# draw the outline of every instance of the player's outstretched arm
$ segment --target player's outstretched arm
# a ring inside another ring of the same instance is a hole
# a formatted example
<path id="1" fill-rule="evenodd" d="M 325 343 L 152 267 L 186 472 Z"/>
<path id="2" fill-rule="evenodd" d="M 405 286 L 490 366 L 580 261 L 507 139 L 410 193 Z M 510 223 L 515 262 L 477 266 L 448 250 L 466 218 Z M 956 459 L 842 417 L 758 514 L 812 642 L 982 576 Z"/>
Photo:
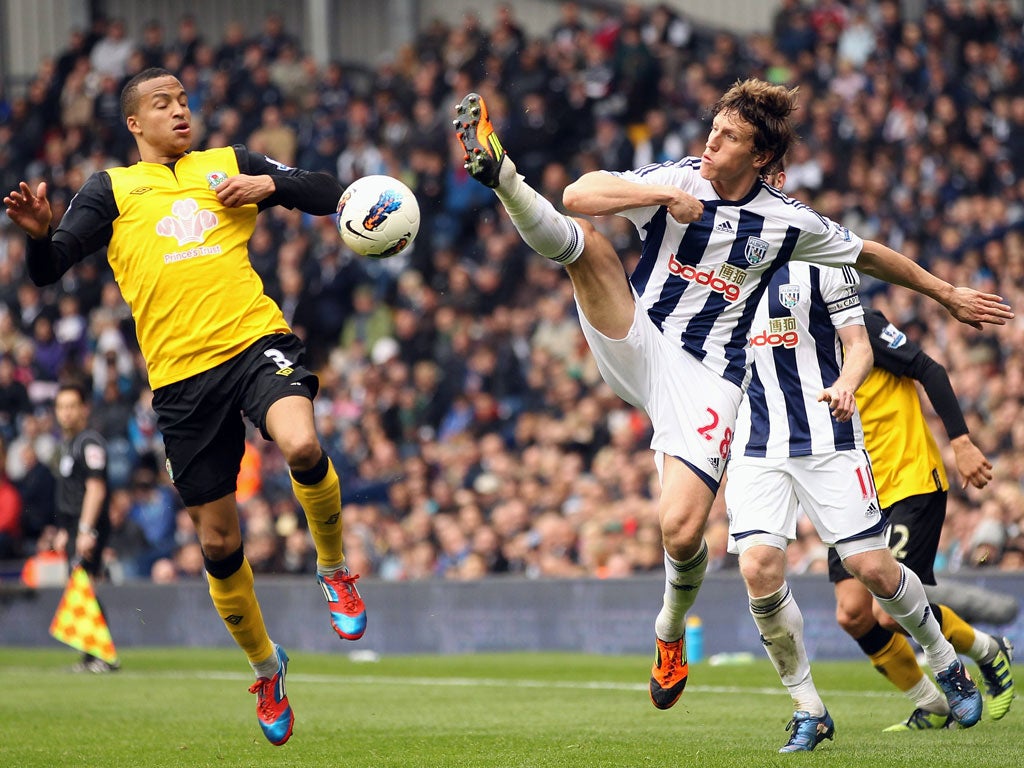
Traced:
<path id="1" fill-rule="evenodd" d="M 674 186 L 668 185 L 638 183 L 603 171 L 593 171 L 585 174 L 566 188 L 563 193 L 563 203 L 568 211 L 590 216 L 615 214 L 627 210 L 652 206 L 666 206 L 673 217 L 681 223 L 690 223 L 699 220 L 703 213 L 703 203 L 695 197 Z"/>
<path id="2" fill-rule="evenodd" d="M 1003 325 L 1015 315 L 999 295 L 985 293 L 966 287 L 955 287 L 933 275 L 905 256 L 882 244 L 871 241 L 864 241 L 864 247 L 855 265 L 859 271 L 888 282 L 910 288 L 934 299 L 944 306 L 956 319 L 979 329 L 984 323 Z"/>
<path id="3" fill-rule="evenodd" d="M 992 479 L 992 465 L 969 435 L 966 420 L 946 369 L 942 364 L 932 358 L 909 339 L 905 344 L 908 351 L 915 351 L 912 363 L 905 373 L 920 383 L 934 410 L 941 420 L 955 455 L 955 461 L 961 480 L 961 487 L 966 488 L 968 484 L 981 489 Z"/>

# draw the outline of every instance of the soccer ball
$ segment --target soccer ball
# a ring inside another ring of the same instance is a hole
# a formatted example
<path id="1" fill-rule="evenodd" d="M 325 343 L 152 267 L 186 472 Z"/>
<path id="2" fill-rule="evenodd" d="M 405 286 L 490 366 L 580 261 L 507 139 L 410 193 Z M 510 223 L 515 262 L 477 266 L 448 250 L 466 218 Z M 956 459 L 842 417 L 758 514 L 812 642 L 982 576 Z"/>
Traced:
<path id="1" fill-rule="evenodd" d="M 417 200 L 409 188 L 399 180 L 385 175 L 370 175 L 358 179 L 350 184 L 340 198 L 337 209 L 337 228 L 344 243 L 358 254 L 373 258 L 384 258 L 396 255 L 406 249 L 417 235 L 420 223 L 420 213 Z"/>

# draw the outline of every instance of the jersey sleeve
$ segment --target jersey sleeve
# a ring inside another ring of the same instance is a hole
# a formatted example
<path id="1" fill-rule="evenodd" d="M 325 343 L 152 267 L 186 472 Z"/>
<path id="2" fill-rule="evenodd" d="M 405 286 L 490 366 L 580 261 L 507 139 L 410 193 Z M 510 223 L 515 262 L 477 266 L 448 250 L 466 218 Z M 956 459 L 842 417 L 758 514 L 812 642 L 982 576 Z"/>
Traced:
<path id="1" fill-rule="evenodd" d="M 914 379 L 920 383 L 935 412 L 943 423 L 949 440 L 969 433 L 964 415 L 946 369 L 926 353 L 919 345 L 908 338 L 876 310 L 867 310 L 866 317 L 869 335 L 875 356 L 875 365 L 897 376 L 904 376 Z"/>
<path id="2" fill-rule="evenodd" d="M 71 200 L 57 228 L 49 237 L 38 240 L 28 238 L 27 263 L 30 278 L 38 285 L 46 285 L 55 282 L 72 266 L 108 244 L 113 232 L 113 222 L 119 215 L 109 176 L 106 172 L 101 171 L 92 175 Z"/>
<path id="3" fill-rule="evenodd" d="M 86 478 L 95 478 L 106 479 L 107 467 L 107 451 L 105 443 L 95 435 L 84 433 L 80 437 L 75 446 L 76 454 L 75 459 L 80 461 L 85 470 Z"/>
<path id="4" fill-rule="evenodd" d="M 276 191 L 258 205 L 261 210 L 277 205 L 289 208 L 297 208 L 306 213 L 319 216 L 335 214 L 343 189 L 339 181 L 332 175 L 322 172 L 313 172 L 287 166 L 260 153 L 253 152 L 241 145 L 233 145 L 241 174 L 268 175 L 275 181 Z"/>
<path id="5" fill-rule="evenodd" d="M 801 233 L 792 255 L 793 259 L 834 267 L 853 266 L 863 249 L 863 240 L 846 227 L 805 207 L 799 210 Z"/>
<path id="6" fill-rule="evenodd" d="M 841 269 L 831 268 L 821 268 L 821 293 L 834 327 L 838 329 L 851 325 L 864 325 L 864 310 L 859 297 L 860 278 L 859 273 L 851 267 L 845 267 Z"/>
<path id="7" fill-rule="evenodd" d="M 896 376 L 906 376 L 911 369 L 917 355 L 923 353 L 919 345 L 911 340 L 878 310 L 868 309 L 865 313 L 865 324 L 867 328 L 874 357 L 874 365 Z"/>
<path id="8" fill-rule="evenodd" d="M 676 186 L 685 191 L 699 198 L 696 182 L 699 176 L 694 169 L 693 163 L 697 158 L 685 158 L 678 162 L 647 165 L 637 169 L 628 171 L 605 171 L 625 180 L 641 184 Z M 662 206 L 646 206 L 638 208 L 628 209 L 617 214 L 631 221 L 643 238 L 645 232 L 643 228 L 653 217 Z"/>

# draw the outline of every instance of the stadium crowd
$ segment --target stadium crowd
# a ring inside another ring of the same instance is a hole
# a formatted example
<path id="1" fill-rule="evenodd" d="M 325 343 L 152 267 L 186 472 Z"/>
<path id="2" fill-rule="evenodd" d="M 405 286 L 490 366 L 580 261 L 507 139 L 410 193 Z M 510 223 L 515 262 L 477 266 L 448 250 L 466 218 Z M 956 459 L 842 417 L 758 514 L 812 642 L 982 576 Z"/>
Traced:
<path id="1" fill-rule="evenodd" d="M 91 172 L 137 160 L 118 107 L 121 83 L 148 65 L 178 72 L 188 92 L 199 148 L 241 143 L 289 165 L 335 173 L 344 184 L 364 174 L 385 173 L 404 179 L 417 194 L 423 218 L 418 238 L 409 252 L 382 262 L 359 258 L 341 246 L 333 221 L 276 208 L 263 214 L 250 245 L 252 262 L 307 347 L 322 384 L 316 403 L 319 430 L 343 482 L 346 557 L 353 572 L 384 579 L 473 579 L 492 574 L 617 577 L 663 568 L 648 422 L 603 385 L 579 329 L 570 287 L 563 270 L 527 251 L 488 190 L 468 178 L 450 127 L 453 105 L 470 89 L 485 93 L 495 125 L 522 173 L 557 204 L 568 181 L 594 168 L 624 169 L 700 153 L 707 129 L 702 112 L 736 79 L 752 76 L 800 87 L 800 145 L 788 160 L 787 192 L 866 237 L 891 243 L 949 281 L 999 293 L 1020 313 L 1024 307 L 1024 37 L 1021 19 L 1007 0 L 929 3 L 920 18 L 903 18 L 897 0 L 783 0 L 770 32 L 742 36 L 701 26 L 665 6 L 561 4 L 561 21 L 544 36 L 528 36 L 508 5 L 489 20 L 467 11 L 459 23 L 429 22 L 414 42 L 365 65 L 314 62 L 278 14 L 270 14 L 253 29 L 232 21 L 215 40 L 200 34 L 195 19 L 153 20 L 137 31 L 104 17 L 79 32 L 22 87 L 0 86 L 0 189 L 45 179 L 58 216 Z M 108 441 L 113 534 L 105 556 L 112 580 L 201 578 L 202 554 L 168 476 L 129 313 L 101 254 L 79 265 L 55 287 L 36 289 L 25 275 L 23 233 L 1 217 L 0 239 L 0 559 L 19 559 L 49 548 L 56 432 L 51 404 L 58 378 L 85 372 L 94 386 L 93 422 Z M 996 480 L 984 491 L 962 490 L 954 477 L 937 570 L 1024 567 L 1024 318 L 982 333 L 952 321 L 937 305 L 901 289 L 870 282 L 864 295 L 948 368 L 975 440 L 994 463 Z M 246 556 L 260 573 L 312 573 L 312 547 L 281 457 L 252 432 L 239 483 Z M 825 550 L 808 525 L 790 551 L 790 572 L 824 571 Z M 637 258 L 639 241 L 627 221 L 614 217 L 597 225 L 615 241 L 628 269 Z M 729 568 L 724 505 L 718 502 L 707 530 L 714 568 Z"/>

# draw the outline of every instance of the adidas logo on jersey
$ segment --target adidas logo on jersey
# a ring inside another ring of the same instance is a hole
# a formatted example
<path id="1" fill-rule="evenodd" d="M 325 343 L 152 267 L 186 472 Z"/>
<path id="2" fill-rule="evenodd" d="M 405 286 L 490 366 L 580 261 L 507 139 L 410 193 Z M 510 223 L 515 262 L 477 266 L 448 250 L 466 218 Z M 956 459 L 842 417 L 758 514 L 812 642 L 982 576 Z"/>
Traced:
<path id="1" fill-rule="evenodd" d="M 721 222 L 716 226 L 714 231 L 719 232 L 734 233 L 735 231 L 733 226 L 731 222 L 726 220 Z"/>

